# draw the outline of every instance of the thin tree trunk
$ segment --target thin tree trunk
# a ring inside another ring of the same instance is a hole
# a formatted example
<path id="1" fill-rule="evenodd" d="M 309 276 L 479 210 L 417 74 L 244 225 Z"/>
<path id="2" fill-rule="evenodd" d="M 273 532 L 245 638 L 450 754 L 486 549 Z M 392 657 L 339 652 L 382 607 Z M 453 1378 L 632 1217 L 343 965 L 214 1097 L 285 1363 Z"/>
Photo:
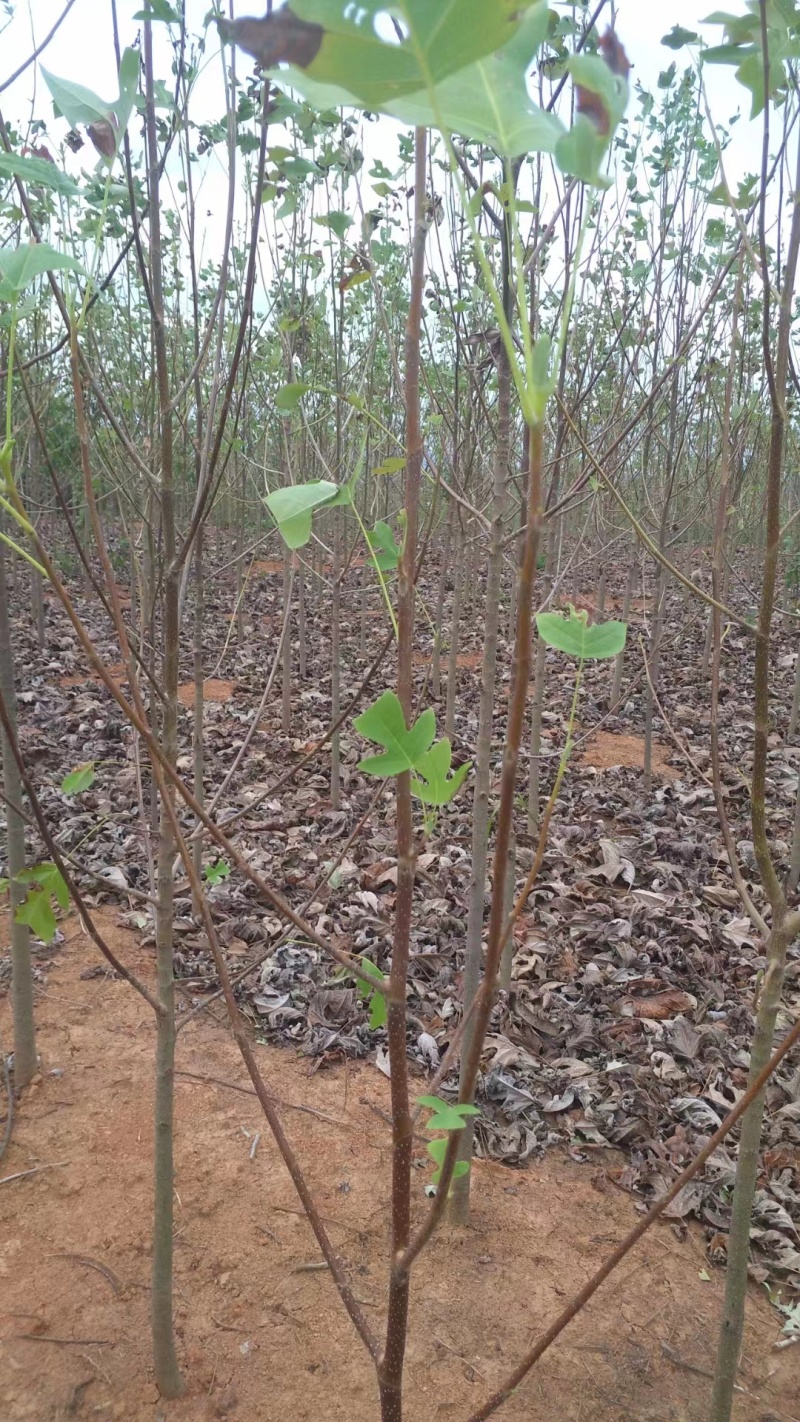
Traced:
<path id="1" fill-rule="evenodd" d="M 503 536 L 510 447 L 510 407 L 511 375 L 505 347 L 501 347 L 498 357 L 498 411 L 493 483 L 493 498 L 484 615 L 484 640 L 474 796 L 473 800 L 471 869 L 462 1010 L 469 1012 L 480 983 L 482 967 L 482 942 L 486 901 L 493 724 L 503 565 Z M 451 1211 L 453 1219 L 460 1224 L 466 1224 L 469 1218 L 470 1174 L 464 1174 L 453 1182 Z M 471 1118 L 460 1135 L 459 1159 L 471 1161 L 473 1142 L 473 1123 Z M 471 1028 L 468 1023 L 464 1036 L 461 1061 L 462 1086 L 471 1043 Z M 448 685 L 448 713 L 451 707 Z"/>
<path id="2" fill-rule="evenodd" d="M 441 695 L 441 649 L 443 632 L 444 605 L 446 584 L 449 567 L 453 533 L 454 505 L 450 499 L 447 517 L 447 522 L 438 583 L 434 641 L 432 654 L 431 677 L 432 696 L 438 701 Z"/>
<path id="3" fill-rule="evenodd" d="M 751 1084 L 769 1058 L 780 1004 L 788 949 L 798 930 L 798 915 L 788 914 L 786 897 L 770 853 L 767 815 L 767 776 L 770 724 L 771 635 L 781 538 L 781 504 L 786 438 L 789 355 L 795 282 L 800 254 L 800 208 L 795 201 L 778 308 L 777 335 L 774 331 L 769 287 L 765 280 L 762 315 L 762 347 L 770 394 L 771 420 L 766 500 L 766 521 L 762 583 L 755 654 L 753 763 L 751 781 L 751 833 L 761 880 L 772 910 L 771 932 L 766 945 L 767 966 L 758 1009 L 749 1067 Z M 752 1210 L 757 1177 L 764 1103 L 763 1091 L 743 1117 L 728 1246 L 725 1301 L 717 1357 L 710 1422 L 730 1422 L 737 1366 L 742 1344 Z M 769 104 L 765 110 L 759 236 L 760 253 L 765 279 L 769 270 L 766 230 L 766 188 L 769 153 Z M 800 146 L 798 142 L 794 190 L 800 189 Z M 763 42 L 766 51 L 766 8 L 761 4 Z"/>
<path id="4" fill-rule="evenodd" d="M 16 877 L 25 867 L 25 824 L 13 806 L 22 806 L 22 788 L 19 770 L 4 730 L 0 734 L 4 790 L 8 802 L 5 807 L 8 870 L 11 917 L 10 929 L 12 969 L 12 1007 L 14 1034 L 14 1082 L 18 1092 L 27 1086 L 37 1070 L 32 971 L 29 928 L 16 921 L 16 911 L 26 897 L 27 887 L 16 882 Z M 14 667 L 8 606 L 5 545 L 0 542 L 0 684 L 14 735 L 17 727 L 17 708 L 14 679 Z"/>
<path id="5" fill-rule="evenodd" d="M 620 700 L 625 657 L 625 648 L 615 658 L 612 685 L 608 709 L 613 710 L 618 706 Z M 627 625 L 629 621 L 633 590 L 636 574 L 636 558 L 632 555 L 629 563 L 623 602 L 622 621 Z"/>
<path id="6" fill-rule="evenodd" d="M 392 1254 L 385 1350 L 379 1369 L 381 1422 L 403 1422 L 402 1390 L 407 1334 L 410 1273 L 398 1264 L 409 1244 L 411 1225 L 411 1171 L 414 1137 L 410 1108 L 406 1034 L 406 997 L 415 870 L 414 839 L 410 774 L 397 777 L 397 900 L 389 993 L 387 1002 L 392 1116 Z M 415 204 L 410 307 L 407 326 L 405 362 L 406 426 L 406 483 L 405 494 L 406 536 L 398 572 L 398 693 L 407 725 L 411 723 L 412 709 L 415 602 L 415 565 L 423 446 L 420 416 L 420 340 L 425 266 L 427 133 L 418 127 L 415 136 Z"/>
<path id="7" fill-rule="evenodd" d="M 284 560 L 283 583 L 283 614 L 286 631 L 283 638 L 282 659 L 282 719 L 281 726 L 283 734 L 290 734 L 292 719 L 292 648 L 291 625 L 291 602 L 293 591 L 293 580 L 291 566 L 292 555 L 287 548 Z"/>
<path id="8" fill-rule="evenodd" d="M 340 619 L 341 599 L 340 576 L 341 559 L 340 552 L 340 521 L 338 508 L 334 511 L 332 616 L 331 629 L 331 717 L 334 724 L 338 721 L 340 710 L 340 689 L 341 685 L 340 664 Z M 338 728 L 331 737 L 331 802 L 334 809 L 338 809 L 340 801 L 340 736 Z"/>
<path id="9" fill-rule="evenodd" d="M 297 613 L 298 635 L 298 676 L 301 681 L 305 681 L 307 676 L 306 618 L 305 587 L 305 571 L 303 563 L 299 561 L 297 571 Z"/>
<path id="10" fill-rule="evenodd" d="M 156 946 L 158 995 L 164 1010 L 157 1020 L 155 1109 L 154 1114 L 154 1214 L 151 1313 L 155 1377 L 159 1390 L 166 1399 L 182 1395 L 184 1387 L 176 1356 L 173 1316 L 174 1163 L 173 1148 L 175 1027 L 174 1010 L 173 945 L 174 899 L 173 866 L 177 850 L 166 805 L 161 802 L 157 870 Z M 161 742 L 165 757 L 173 767 L 177 759 L 177 725 L 180 619 L 179 607 L 180 571 L 175 565 L 176 549 L 175 499 L 173 460 L 173 423 L 168 355 L 165 330 L 159 184 L 159 158 L 156 126 L 151 21 L 144 22 L 146 101 L 145 127 L 151 227 L 150 257 L 153 329 L 157 381 L 161 477 L 160 493 L 164 571 L 162 662 L 163 695 Z M 170 781 L 163 790 L 174 805 L 174 789 Z"/>
<path id="11" fill-rule="evenodd" d="M 456 527 L 455 549 L 454 590 L 453 595 L 448 662 L 448 673 L 446 695 L 445 734 L 452 739 L 454 728 L 456 691 L 457 691 L 458 654 L 462 599 L 464 580 L 464 538 L 460 523 Z"/>
<path id="12" fill-rule="evenodd" d="M 516 872 L 516 835 L 512 825 L 509 841 L 508 859 L 505 884 L 504 917 L 506 922 L 513 911 L 515 896 Z M 511 988 L 514 953 L 514 934 L 512 929 L 504 948 L 501 962 L 500 987 L 506 994 Z"/>
<path id="13" fill-rule="evenodd" d="M 200 805 L 204 804 L 204 703 L 203 632 L 204 610 L 203 555 L 203 529 L 201 525 L 197 534 L 194 565 L 195 577 L 195 605 L 193 659 L 194 700 L 193 753 L 193 786 L 195 797 Z M 203 835 L 199 833 L 193 844 L 193 856 L 195 871 L 199 881 L 202 875 Z M 199 913 L 201 905 L 195 904 L 195 911 Z"/>

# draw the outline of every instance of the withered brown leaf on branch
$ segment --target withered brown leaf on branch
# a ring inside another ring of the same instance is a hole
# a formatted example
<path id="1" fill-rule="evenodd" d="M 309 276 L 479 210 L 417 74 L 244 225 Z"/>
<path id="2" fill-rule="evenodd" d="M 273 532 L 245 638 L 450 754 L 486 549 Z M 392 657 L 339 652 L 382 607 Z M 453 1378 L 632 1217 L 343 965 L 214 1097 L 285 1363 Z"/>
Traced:
<path id="1" fill-rule="evenodd" d="M 599 41 L 599 47 L 608 66 L 613 74 L 627 79 L 631 68 L 630 62 L 623 46 L 613 29 L 609 28 Z"/>
<path id="2" fill-rule="evenodd" d="M 102 119 L 86 125 L 87 132 L 96 150 L 103 156 L 109 159 L 114 158 L 116 151 L 116 124 L 109 119 Z"/>
<path id="3" fill-rule="evenodd" d="M 325 32 L 322 26 L 299 19 L 287 6 L 272 14 L 262 18 L 246 17 L 232 21 L 222 18 L 217 19 L 218 28 L 223 41 L 236 45 L 254 57 L 264 69 L 279 63 L 288 62 L 307 68 L 319 51 Z"/>
<path id="4" fill-rule="evenodd" d="M 601 95 L 576 84 L 575 88 L 577 111 L 591 120 L 595 126 L 599 135 L 605 136 L 609 135 L 611 119 Z M 627 79 L 631 66 L 624 48 L 613 29 L 609 29 L 600 39 L 599 48 L 608 67 L 614 75 Z"/>

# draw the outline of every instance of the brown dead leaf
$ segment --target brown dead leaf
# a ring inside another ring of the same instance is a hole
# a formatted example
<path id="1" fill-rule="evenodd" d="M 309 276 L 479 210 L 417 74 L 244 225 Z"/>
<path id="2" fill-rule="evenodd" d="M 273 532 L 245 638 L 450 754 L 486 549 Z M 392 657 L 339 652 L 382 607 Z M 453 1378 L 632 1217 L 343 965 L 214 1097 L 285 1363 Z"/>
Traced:
<path id="1" fill-rule="evenodd" d="M 625 1004 L 632 1016 L 652 1020 L 665 1020 L 687 1012 L 696 1008 L 696 1001 L 690 994 L 677 990 L 668 990 L 646 998 L 627 1000 Z"/>
<path id="2" fill-rule="evenodd" d="M 311 64 L 319 51 L 325 32 L 322 26 L 304 21 L 295 15 L 287 5 L 275 13 L 261 18 L 245 17 L 235 20 L 218 19 L 218 28 L 222 39 L 241 48 L 254 57 L 264 69 L 283 62 L 292 63 L 304 68 Z"/>

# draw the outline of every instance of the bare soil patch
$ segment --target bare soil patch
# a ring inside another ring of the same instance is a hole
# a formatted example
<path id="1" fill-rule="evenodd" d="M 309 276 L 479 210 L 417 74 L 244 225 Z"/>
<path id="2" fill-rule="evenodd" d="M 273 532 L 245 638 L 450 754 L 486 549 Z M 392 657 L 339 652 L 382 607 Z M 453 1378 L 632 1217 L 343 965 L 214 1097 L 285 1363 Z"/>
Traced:
<path id="1" fill-rule="evenodd" d="M 209 702 L 222 703 L 232 698 L 235 690 L 235 684 L 230 681 L 219 679 L 209 679 L 203 682 L 204 701 Z M 190 708 L 194 706 L 195 686 L 195 681 L 189 681 L 178 688 L 178 697 L 182 705 Z"/>
<path id="2" fill-rule="evenodd" d="M 69 1417 L 129 1419 L 133 1422 L 205 1422 L 214 1419 L 376 1422 L 377 1400 L 372 1370 L 323 1269 L 293 1190 L 253 1096 L 186 1075 L 177 1076 L 176 1314 L 188 1395 L 177 1404 L 160 1402 L 150 1372 L 148 1328 L 153 1024 L 148 1010 L 124 983 L 107 976 L 76 919 L 70 919 L 37 1001 L 43 1073 L 22 1101 L 2 1176 L 39 1168 L 37 1173 L 0 1186 L 0 1416 L 7 1422 L 49 1422 Z M 522 1170 L 477 1163 L 473 1225 L 466 1231 L 443 1230 L 414 1275 L 408 1375 L 408 1417 L 429 1422 L 466 1418 L 637 1218 L 632 1199 L 614 1184 L 615 1154 L 597 1150 L 587 1165 L 553 1152 Z M 723 1277 L 707 1263 L 699 1233 L 666 1224 L 654 1229 L 498 1416 L 516 1422 L 705 1422 Z M 343 1064 L 309 1074 L 309 1061 L 278 1048 L 257 1047 L 269 1089 L 299 1107 L 282 1111 L 336 1245 L 349 1262 L 359 1299 L 378 1333 L 384 1328 L 390 1150 L 388 1082 L 372 1065 Z M 735 1413 L 738 1422 L 796 1420 L 800 1349 L 774 1350 L 780 1320 L 754 1287 Z M 248 1086 L 240 1058 L 224 1026 L 203 1015 L 179 1036 L 178 1071 Z M 108 909 L 99 918 L 114 947 L 140 974 L 152 976 L 153 957 Z M 420 1141 L 416 1213 L 422 1214 L 427 1170 Z M 8 1042 L 10 1005 L 0 999 L 0 1025 Z"/>
<path id="3" fill-rule="evenodd" d="M 644 770 L 644 738 L 629 734 L 619 734 L 598 730 L 587 742 L 580 757 L 582 763 L 604 770 L 619 766 Z M 678 772 L 668 761 L 669 749 L 654 740 L 652 748 L 652 768 L 654 773 L 665 778 L 678 779 Z"/>
<path id="4" fill-rule="evenodd" d="M 477 670 L 481 668 L 484 655 L 480 652 L 459 654 L 456 660 L 458 669 Z M 414 666 L 425 666 L 432 664 L 432 655 L 423 653 L 416 653 L 413 658 Z M 447 661 L 446 651 L 442 659 L 445 666 Z"/>

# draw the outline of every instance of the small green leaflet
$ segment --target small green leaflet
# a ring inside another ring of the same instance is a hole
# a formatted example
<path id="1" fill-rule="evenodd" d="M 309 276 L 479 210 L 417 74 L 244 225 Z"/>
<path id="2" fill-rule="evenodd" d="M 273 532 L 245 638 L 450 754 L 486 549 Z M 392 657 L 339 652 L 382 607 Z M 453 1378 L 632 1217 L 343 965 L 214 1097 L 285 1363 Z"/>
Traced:
<path id="1" fill-rule="evenodd" d="M 67 796 L 72 797 L 90 788 L 94 781 L 95 777 L 94 762 L 89 762 L 77 767 L 65 777 L 61 784 L 61 792 Z"/>
<path id="2" fill-rule="evenodd" d="M 448 1145 L 446 1137 L 440 1137 L 427 1144 L 427 1151 L 438 1167 L 431 1178 L 434 1185 L 439 1183 L 441 1176 L 441 1172 Z M 457 1161 L 454 1166 L 452 1177 L 453 1180 L 459 1179 L 469 1173 L 470 1163 L 466 1161 Z"/>
<path id="3" fill-rule="evenodd" d="M 699 37 L 696 33 L 676 24 L 668 34 L 662 37 L 661 44 L 673 50 L 678 50 L 688 44 L 699 42 Z"/>
<path id="4" fill-rule="evenodd" d="M 180 17 L 168 0 L 150 0 L 150 9 L 137 11 L 132 18 L 136 20 L 145 20 L 149 19 L 155 22 L 174 24 L 180 23 Z"/>
<path id="5" fill-rule="evenodd" d="M 266 496 L 265 501 L 288 548 L 294 550 L 306 545 L 311 537 L 313 510 L 332 503 L 341 492 L 338 486 L 330 481 L 322 480 L 275 490 Z"/>
<path id="6" fill-rule="evenodd" d="M 583 660 L 612 658 L 618 655 L 625 647 L 627 632 L 627 624 L 613 621 L 589 626 L 587 613 L 575 609 L 571 604 L 568 614 L 549 613 L 538 614 L 536 619 L 539 635 L 548 646 Z"/>
<path id="7" fill-rule="evenodd" d="M 220 859 L 214 863 L 205 866 L 203 873 L 207 884 L 212 887 L 227 879 L 230 875 L 231 871 L 230 866 L 225 860 Z"/>
<path id="8" fill-rule="evenodd" d="M 464 782 L 471 768 L 471 761 L 466 762 L 451 773 L 452 751 L 450 740 L 444 737 L 419 759 L 416 766 L 417 776 L 412 777 L 411 787 L 412 793 L 426 805 L 437 807 L 447 804 L 452 800 Z"/>
<path id="9" fill-rule="evenodd" d="M 450 775 L 451 747 L 447 738 L 433 745 L 436 729 L 434 712 L 430 707 L 422 713 L 410 730 L 406 726 L 401 705 L 396 693 L 386 690 L 372 707 L 354 720 L 354 727 L 364 737 L 386 747 L 384 754 L 368 757 L 361 761 L 358 768 L 364 773 L 381 778 L 412 772 L 411 792 L 428 805 L 439 806 L 449 803 L 463 782 L 470 768 L 470 762 Z"/>
<path id="10" fill-rule="evenodd" d="M 798 36 L 796 6 L 789 0 L 779 0 L 763 5 L 769 65 L 765 66 L 763 49 L 762 8 L 759 0 L 747 0 L 745 14 L 739 16 L 718 10 L 705 19 L 704 23 L 724 26 L 726 40 L 720 45 L 710 47 L 702 52 L 703 63 L 736 65 L 736 78 L 751 94 L 751 120 L 763 111 L 766 98 L 777 100 L 787 84 L 786 63 L 800 55 L 800 40 Z M 768 71 L 769 93 L 765 95 L 765 75 Z"/>
<path id="11" fill-rule="evenodd" d="M 372 992 L 361 980 L 357 980 L 357 989 L 359 997 L 363 999 L 369 999 L 370 1013 L 369 1024 L 370 1030 L 376 1030 L 385 1025 L 388 1017 L 388 1010 L 384 994 L 378 991 Z M 382 982 L 383 974 L 371 960 L 363 956 L 360 960 L 363 973 Z"/>
<path id="12" fill-rule="evenodd" d="M 326 227 L 333 231 L 342 241 L 353 222 L 353 218 L 343 211 L 333 211 L 324 216 L 317 217 L 313 219 L 317 225 Z"/>
<path id="13" fill-rule="evenodd" d="M 427 1095 L 418 1098 L 418 1104 L 430 1110 L 433 1114 L 427 1123 L 427 1129 L 444 1131 L 449 1133 L 462 1131 L 468 1118 L 480 1114 L 477 1106 L 467 1103 L 449 1103 L 436 1096 Z M 441 1172 L 449 1142 L 447 1138 L 441 1137 L 427 1144 L 427 1151 L 438 1167 L 432 1178 L 433 1183 L 438 1184 L 441 1177 Z M 470 1165 L 469 1161 L 457 1161 L 454 1167 L 452 1179 L 455 1180 L 469 1173 Z"/>
<path id="14" fill-rule="evenodd" d="M 427 1128 L 431 1130 L 457 1131 L 462 1129 L 466 1123 L 466 1118 L 480 1114 L 479 1109 L 474 1104 L 460 1103 L 449 1103 L 435 1096 L 423 1096 L 418 1098 L 418 1104 L 429 1109 L 434 1113 L 427 1123 Z"/>
<path id="15" fill-rule="evenodd" d="M 30 243 L 14 248 L 0 248 L 0 301 L 12 302 L 42 273 L 61 269 L 82 272 L 83 268 L 76 258 L 61 252 L 46 243 Z"/>

